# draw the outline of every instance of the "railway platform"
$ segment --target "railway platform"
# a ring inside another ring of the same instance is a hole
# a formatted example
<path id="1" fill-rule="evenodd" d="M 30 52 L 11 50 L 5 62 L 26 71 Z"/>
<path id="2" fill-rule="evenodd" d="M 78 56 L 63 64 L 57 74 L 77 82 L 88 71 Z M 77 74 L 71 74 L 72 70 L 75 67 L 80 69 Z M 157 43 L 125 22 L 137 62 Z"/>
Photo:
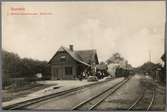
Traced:
<path id="1" fill-rule="evenodd" d="M 72 80 L 66 80 L 50 81 L 40 81 L 37 83 L 44 84 L 54 85 L 49 87 L 38 91 L 27 95 L 24 97 L 19 98 L 11 100 L 12 101 L 2 102 L 2 107 L 6 107 L 19 103 L 23 102 L 37 98 L 49 95 L 54 94 L 61 92 L 66 91 L 77 88 L 81 88 L 85 86 L 89 86 L 89 85 L 98 83 L 105 82 L 105 80 L 104 79 L 100 79 L 102 80 L 91 82 L 86 81 L 88 80 L 81 80 L 83 81 L 75 80 L 76 81 Z"/>
<path id="2" fill-rule="evenodd" d="M 146 111 L 153 110 L 160 111 L 165 109 L 165 90 L 161 87 L 157 86 L 155 81 L 143 75 L 137 74 L 135 75 L 127 78 L 121 77 L 123 78 L 117 78 L 109 80 L 103 80 L 96 82 L 89 82 L 89 84 L 83 81 L 82 84 L 76 86 L 77 85 L 77 83 L 61 82 L 61 84 L 57 84 L 55 87 L 44 89 L 46 90 L 40 91 L 39 91 L 30 95 L 33 99 L 31 100 L 24 101 L 21 103 L 15 104 L 11 106 L 7 106 L 2 109 L 9 110 L 48 110 L 46 111 L 53 110 L 99 110 L 103 111 L 110 110 L 139 110 Z M 63 87 L 65 91 L 60 91 L 60 89 L 62 85 L 67 85 Z M 77 87 L 75 87 L 68 89 L 74 85 Z M 36 97 L 40 94 L 42 97 Z M 42 92 L 48 94 L 43 94 L 43 96 L 42 96 Z"/>

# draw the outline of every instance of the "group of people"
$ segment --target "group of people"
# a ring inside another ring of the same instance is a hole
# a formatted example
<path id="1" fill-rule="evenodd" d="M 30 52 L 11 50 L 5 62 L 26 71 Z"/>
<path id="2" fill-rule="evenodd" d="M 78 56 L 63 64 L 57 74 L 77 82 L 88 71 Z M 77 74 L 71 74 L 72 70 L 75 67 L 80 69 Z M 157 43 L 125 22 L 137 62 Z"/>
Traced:
<path id="1" fill-rule="evenodd" d="M 105 71 L 95 70 L 97 71 L 93 70 L 86 70 L 82 72 L 81 73 L 78 77 L 79 80 L 87 79 L 89 76 L 95 76 L 99 79 L 100 79 L 104 78 L 107 74 L 106 75 Z"/>

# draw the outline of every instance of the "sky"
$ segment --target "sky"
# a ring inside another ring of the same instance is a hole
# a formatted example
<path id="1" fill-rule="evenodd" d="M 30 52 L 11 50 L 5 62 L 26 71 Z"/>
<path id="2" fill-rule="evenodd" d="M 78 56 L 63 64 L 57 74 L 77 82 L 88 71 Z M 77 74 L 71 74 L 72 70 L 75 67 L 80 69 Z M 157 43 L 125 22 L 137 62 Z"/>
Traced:
<path id="1" fill-rule="evenodd" d="M 60 46 L 68 47 L 70 43 L 74 45 L 74 50 L 96 49 L 98 57 L 100 61 L 106 61 L 113 53 L 118 52 L 126 59 L 128 60 L 128 63 L 135 67 L 141 65 L 150 59 L 149 54 L 151 55 L 151 61 L 156 63 L 160 62 L 160 58 L 164 51 L 164 42 L 165 20 L 165 1 L 143 1 L 129 2 L 124 2 L 17 2 L 2 2 L 2 48 L 5 50 L 16 53 L 22 58 L 26 57 L 40 60 L 44 60 L 49 61 L 56 52 Z"/>

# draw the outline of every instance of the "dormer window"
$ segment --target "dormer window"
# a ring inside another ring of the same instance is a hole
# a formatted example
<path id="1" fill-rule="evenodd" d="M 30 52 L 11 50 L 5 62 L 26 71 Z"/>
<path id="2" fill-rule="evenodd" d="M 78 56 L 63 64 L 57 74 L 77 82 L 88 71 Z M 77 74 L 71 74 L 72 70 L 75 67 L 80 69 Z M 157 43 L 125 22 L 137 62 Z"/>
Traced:
<path id="1" fill-rule="evenodd" d="M 64 62 L 66 58 L 66 56 L 61 56 L 60 59 L 61 62 Z"/>

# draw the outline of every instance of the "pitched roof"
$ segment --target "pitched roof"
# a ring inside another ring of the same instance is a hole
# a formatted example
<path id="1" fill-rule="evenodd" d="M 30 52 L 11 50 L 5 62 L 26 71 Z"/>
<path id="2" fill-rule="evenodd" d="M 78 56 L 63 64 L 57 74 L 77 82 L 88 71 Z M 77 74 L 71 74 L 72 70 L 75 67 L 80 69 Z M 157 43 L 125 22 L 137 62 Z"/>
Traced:
<path id="1" fill-rule="evenodd" d="M 64 51 L 65 50 L 72 58 L 78 62 L 83 64 L 87 66 L 92 66 L 90 65 L 91 63 L 92 62 L 96 60 L 95 58 L 95 54 L 96 56 L 97 54 L 95 49 L 89 50 L 84 50 L 72 51 L 69 49 L 65 47 L 61 46 L 58 50 L 57 52 L 62 51 Z M 54 57 L 56 54 L 55 54 L 49 62 L 50 64 L 50 62 Z"/>
<path id="2" fill-rule="evenodd" d="M 80 59 L 86 63 L 90 64 L 92 61 L 95 61 L 96 50 L 92 49 L 93 50 L 83 50 L 75 51 L 75 55 L 76 53 L 80 58 Z"/>

